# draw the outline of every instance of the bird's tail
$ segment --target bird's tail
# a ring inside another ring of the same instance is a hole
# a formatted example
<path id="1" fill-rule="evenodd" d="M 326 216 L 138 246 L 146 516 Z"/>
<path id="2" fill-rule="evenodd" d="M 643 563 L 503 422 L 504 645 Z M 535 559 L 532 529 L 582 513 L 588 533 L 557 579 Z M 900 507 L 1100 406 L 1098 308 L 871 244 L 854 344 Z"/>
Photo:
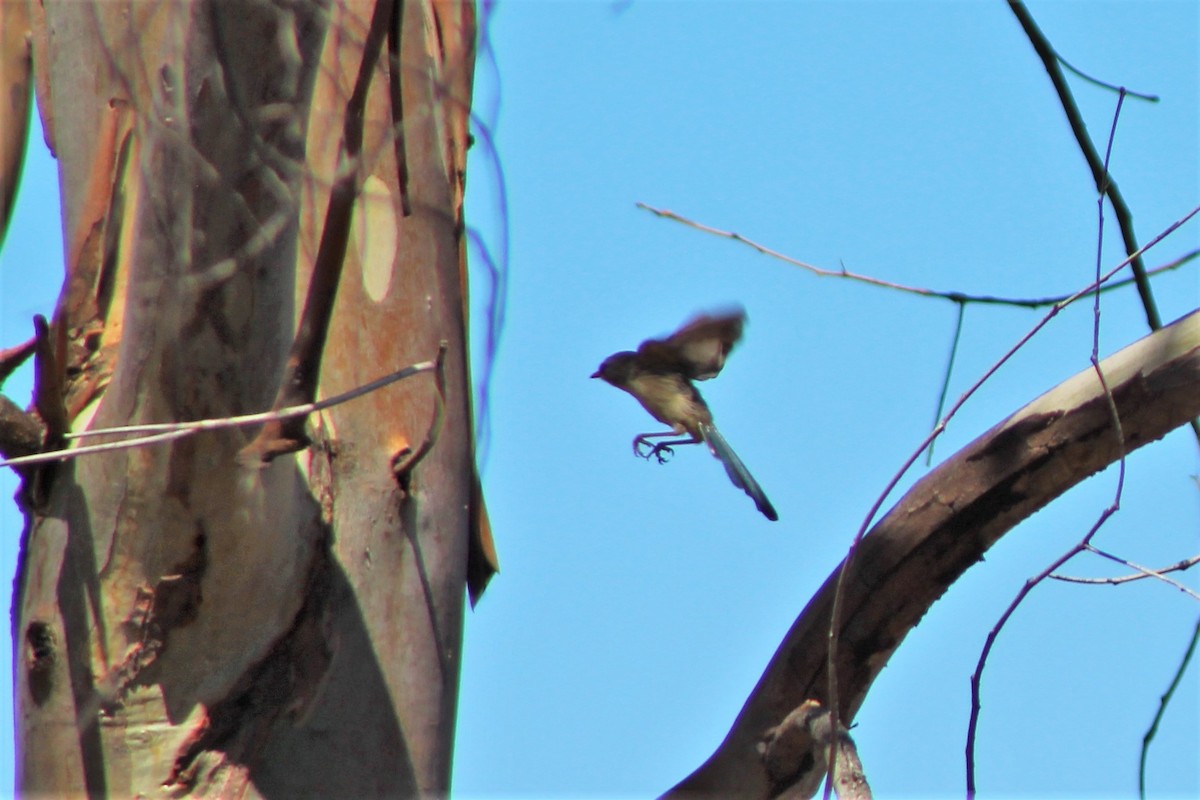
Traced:
<path id="1" fill-rule="evenodd" d="M 759 511 L 771 521 L 776 521 L 778 516 L 774 508 L 757 482 L 720 432 L 712 424 L 701 424 L 700 430 L 711 452 L 723 465 L 730 479 L 735 486 L 745 491 L 754 501 Z"/>

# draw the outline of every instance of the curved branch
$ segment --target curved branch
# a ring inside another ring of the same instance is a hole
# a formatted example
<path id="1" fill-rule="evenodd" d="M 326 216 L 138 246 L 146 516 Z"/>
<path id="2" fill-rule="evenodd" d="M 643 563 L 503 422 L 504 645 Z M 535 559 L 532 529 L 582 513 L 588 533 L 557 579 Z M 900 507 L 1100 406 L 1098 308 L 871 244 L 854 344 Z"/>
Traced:
<path id="1" fill-rule="evenodd" d="M 1010 529 L 1072 487 L 1122 456 L 1111 433 L 1112 412 L 1091 365 L 994 427 L 917 483 L 862 541 L 844 585 L 838 664 L 841 719 L 848 723 L 860 707 L 873 680 L 908 633 L 946 589 Z M 802 702 L 812 698 L 826 705 L 828 625 L 839 565 L 792 626 L 717 752 L 666 796 L 769 797 L 770 783 L 756 747 L 761 736 Z M 1196 311 L 1100 362 L 1120 418 L 1128 451 L 1149 443 L 1200 414 L 1200 311 Z"/>

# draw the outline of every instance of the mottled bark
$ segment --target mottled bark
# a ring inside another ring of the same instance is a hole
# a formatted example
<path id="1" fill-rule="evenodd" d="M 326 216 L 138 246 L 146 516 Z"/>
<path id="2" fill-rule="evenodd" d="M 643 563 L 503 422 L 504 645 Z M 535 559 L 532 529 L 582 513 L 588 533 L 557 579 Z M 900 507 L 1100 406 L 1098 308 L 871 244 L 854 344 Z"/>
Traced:
<path id="1" fill-rule="evenodd" d="M 16 595 L 18 786 L 22 791 L 109 795 L 396 797 L 448 791 L 470 526 L 477 519 L 466 352 L 462 199 L 474 41 L 473 7 L 451 2 L 240 3 L 46 2 L 35 20 L 39 102 L 61 171 L 68 272 L 51 329 L 66 347 L 40 360 L 65 378 L 61 402 L 72 430 L 228 416 L 269 408 L 278 391 L 322 240 L 340 241 L 335 284 L 321 287 L 329 306 L 316 348 L 310 391 L 325 398 L 445 350 L 440 374 L 422 374 L 307 419 L 307 448 L 262 464 L 237 459 L 254 431 L 211 431 L 176 443 L 89 457 L 32 470 Z"/>
<path id="2" fill-rule="evenodd" d="M 4 241 L 21 172 L 22 155 L 29 122 L 29 101 L 31 96 L 32 36 L 29 3 L 22 1 L 0 3 L 0 120 L 4 120 L 0 127 L 0 245 Z"/>

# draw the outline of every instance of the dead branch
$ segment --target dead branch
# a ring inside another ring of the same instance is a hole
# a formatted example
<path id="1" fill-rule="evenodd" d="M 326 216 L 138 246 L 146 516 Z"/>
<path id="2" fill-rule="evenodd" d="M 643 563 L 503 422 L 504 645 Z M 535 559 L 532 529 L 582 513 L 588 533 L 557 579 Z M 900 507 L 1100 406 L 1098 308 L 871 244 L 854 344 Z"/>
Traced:
<path id="1" fill-rule="evenodd" d="M 991 429 L 918 482 L 862 541 L 844 584 L 838 664 L 840 719 L 852 720 L 874 679 L 906 635 L 944 591 L 1009 530 L 1073 486 L 1123 456 L 1112 435 L 1109 403 L 1091 365 Z M 756 749 L 762 734 L 807 698 L 828 704 L 826 665 L 830 615 L 840 566 L 828 579 L 791 628 L 721 745 L 705 763 L 670 791 L 667 796 L 769 797 L 771 782 Z M 1127 452 L 1156 440 L 1200 413 L 1200 314 L 1198 310 L 1101 362 L 1122 425 Z"/>

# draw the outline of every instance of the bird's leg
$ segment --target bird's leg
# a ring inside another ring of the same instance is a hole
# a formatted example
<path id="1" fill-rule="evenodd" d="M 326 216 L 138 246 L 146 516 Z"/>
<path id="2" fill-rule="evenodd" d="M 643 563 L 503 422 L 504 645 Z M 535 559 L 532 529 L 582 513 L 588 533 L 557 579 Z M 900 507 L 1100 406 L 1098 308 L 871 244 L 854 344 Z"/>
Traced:
<path id="1" fill-rule="evenodd" d="M 676 435 L 675 431 L 664 431 L 664 432 L 640 434 L 633 439 L 633 450 L 636 456 L 648 459 L 653 455 L 657 455 L 659 449 L 652 443 L 648 441 L 650 439 Z M 647 452 L 643 453 L 642 448 L 644 447 L 648 448 Z M 669 446 L 666 450 L 670 451 Z"/>
<path id="2" fill-rule="evenodd" d="M 657 443 L 651 443 L 648 439 L 680 435 L 675 431 L 666 431 L 662 432 L 639 434 L 633 441 L 634 454 L 648 460 L 652 457 L 656 457 L 660 464 L 666 463 L 667 459 L 664 455 L 669 456 L 673 454 L 673 445 L 687 445 L 701 443 L 701 439 L 695 437 L 683 438 Z M 642 447 L 648 448 L 643 452 Z"/>

